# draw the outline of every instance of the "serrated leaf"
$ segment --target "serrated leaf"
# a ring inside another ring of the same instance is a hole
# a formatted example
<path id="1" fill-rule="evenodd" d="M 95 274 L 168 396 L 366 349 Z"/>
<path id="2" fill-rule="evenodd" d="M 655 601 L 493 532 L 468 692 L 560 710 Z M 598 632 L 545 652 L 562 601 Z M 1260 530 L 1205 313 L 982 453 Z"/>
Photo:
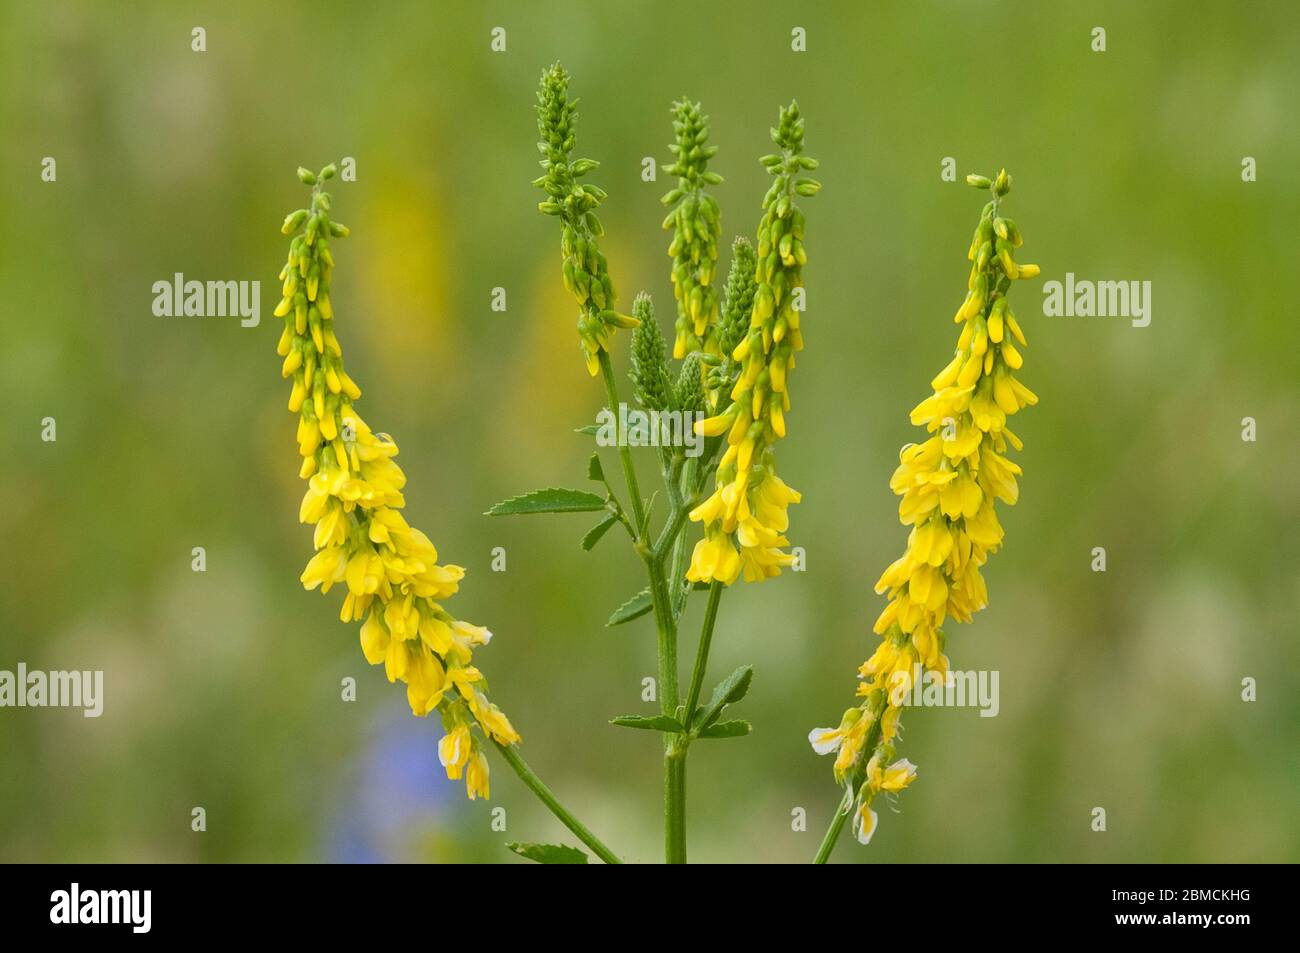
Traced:
<path id="1" fill-rule="evenodd" d="M 652 599 L 650 591 L 647 587 L 636 594 L 615 610 L 607 622 L 605 626 L 614 626 L 622 624 L 644 615 L 652 609 Z"/>
<path id="2" fill-rule="evenodd" d="M 603 483 L 605 479 L 601 462 L 598 452 L 593 452 L 588 462 L 587 475 L 590 480 Z"/>
<path id="3" fill-rule="evenodd" d="M 746 720 L 729 720 L 727 721 L 720 721 L 706 727 L 697 734 L 699 738 L 728 738 L 746 736 L 752 731 L 752 725 Z"/>
<path id="4" fill-rule="evenodd" d="M 698 723 L 705 728 L 716 722 L 727 705 L 740 701 L 748 691 L 752 678 L 753 670 L 751 666 L 745 665 L 735 670 L 715 688 L 709 702 L 705 707 L 702 720 Z"/>
<path id="5" fill-rule="evenodd" d="M 685 730 L 683 725 L 676 719 L 666 715 L 645 716 L 637 715 L 626 715 L 613 718 L 610 723 L 618 726 L 664 732 L 670 732 L 679 733 Z"/>
<path id="6" fill-rule="evenodd" d="M 586 551 L 590 551 L 604 535 L 612 525 L 616 523 L 618 519 L 616 515 L 610 515 L 590 529 L 585 535 L 581 541 L 581 548 Z"/>
<path id="7" fill-rule="evenodd" d="M 506 844 L 507 848 L 526 859 L 543 864 L 584 864 L 588 863 L 588 857 L 583 851 L 566 845 L 510 842 Z"/>
<path id="8" fill-rule="evenodd" d="M 546 488 L 529 492 L 497 503 L 488 510 L 485 515 L 516 515 L 542 513 L 585 512 L 597 511 L 605 508 L 605 498 L 588 492 L 562 488 Z"/>

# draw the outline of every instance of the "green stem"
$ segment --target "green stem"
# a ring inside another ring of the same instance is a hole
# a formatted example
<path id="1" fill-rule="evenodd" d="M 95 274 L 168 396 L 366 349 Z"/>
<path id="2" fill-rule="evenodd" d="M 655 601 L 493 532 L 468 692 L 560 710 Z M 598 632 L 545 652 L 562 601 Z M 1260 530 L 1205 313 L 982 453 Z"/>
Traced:
<path id="1" fill-rule="evenodd" d="M 624 472 L 638 533 L 643 541 L 648 531 L 645 518 L 644 502 L 641 496 L 630 450 L 621 429 L 616 429 L 619 456 Z M 620 417 L 618 392 L 608 351 L 603 349 L 599 351 L 598 358 L 604 382 L 609 409 L 617 422 Z"/>
<path id="2" fill-rule="evenodd" d="M 682 523 L 679 527 L 672 551 L 670 564 L 671 578 L 675 583 L 672 589 L 673 607 L 676 618 L 681 619 L 692 584 L 685 579 L 688 561 L 688 553 L 685 532 L 681 529 Z M 689 513 L 697 503 L 697 488 L 699 469 L 699 458 L 691 458 L 684 469 L 679 497 L 684 517 L 689 518 Z"/>
<path id="3" fill-rule="evenodd" d="M 652 601 L 656 617 L 658 636 L 661 713 L 674 717 L 679 703 L 677 664 L 677 632 L 667 594 L 667 587 L 661 560 L 651 555 L 646 561 L 650 582 Z"/>
<path id="4" fill-rule="evenodd" d="M 686 726 L 690 729 L 706 672 L 709 653 L 721 595 L 724 587 L 721 582 L 714 580 L 710 586 L 708 599 L 686 704 Z"/>
<path id="5" fill-rule="evenodd" d="M 494 745 L 524 783 L 573 834 L 607 864 L 619 864 L 623 862 L 607 846 L 561 805 L 553 793 L 528 766 L 519 755 L 514 746 L 501 744 L 495 741 Z"/>
<path id="6" fill-rule="evenodd" d="M 654 547 L 649 544 L 649 529 L 630 451 L 620 431 L 618 441 L 620 457 L 632 504 L 639 535 L 634 545 L 646 564 L 657 630 L 658 686 L 662 714 L 675 718 L 679 702 L 677 670 L 677 635 L 675 619 L 664 574 L 663 555 L 673 538 L 667 533 L 672 525 L 678 532 L 686 516 L 677 498 L 675 482 L 669 483 L 673 504 L 669 524 Z M 678 735 L 664 732 L 665 768 L 665 858 L 670 863 L 685 863 L 684 800 L 685 791 L 684 752 L 678 746 Z M 608 352 L 602 349 L 598 355 L 609 408 L 616 415 L 620 412 L 617 384 Z"/>
<path id="7" fill-rule="evenodd" d="M 825 864 L 829 858 L 844 825 L 852 809 L 852 803 L 854 787 L 850 784 L 837 808 L 833 819 L 823 839 L 813 862 L 815 864 Z"/>
<path id="8" fill-rule="evenodd" d="M 665 752 L 665 807 L 666 815 L 665 838 L 665 859 L 668 864 L 685 864 L 687 860 L 685 817 L 686 781 L 686 747 L 680 743 L 680 736 L 670 736 Z"/>
<path id="9" fill-rule="evenodd" d="M 664 527 L 654 545 L 652 555 L 659 560 L 663 560 L 685 524 L 689 510 L 685 504 L 675 504 Z"/>
<path id="10" fill-rule="evenodd" d="M 686 734 L 666 736 L 665 765 L 665 855 L 668 863 L 686 863 L 686 761 L 691 738 Z M 692 715 L 697 704 L 707 664 L 708 655 L 722 588 L 720 583 L 714 582 L 710 589 L 710 594 L 683 719 L 689 733 Z"/>
<path id="11" fill-rule="evenodd" d="M 675 718 L 679 702 L 676 622 L 664 574 L 662 555 L 649 551 L 645 556 L 658 635 L 658 664 L 661 713 Z M 685 784 L 684 748 L 679 746 L 680 736 L 666 731 L 664 735 L 665 759 L 665 858 L 668 863 L 685 863 L 685 837 L 684 818 Z"/>

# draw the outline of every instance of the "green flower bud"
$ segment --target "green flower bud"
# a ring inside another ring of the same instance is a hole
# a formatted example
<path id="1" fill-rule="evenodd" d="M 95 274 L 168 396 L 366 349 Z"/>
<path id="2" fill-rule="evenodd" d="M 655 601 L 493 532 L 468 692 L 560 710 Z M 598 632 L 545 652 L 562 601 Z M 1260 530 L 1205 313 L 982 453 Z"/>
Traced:
<path id="1" fill-rule="evenodd" d="M 683 361 L 674 390 L 676 409 L 689 413 L 706 411 L 704 380 L 705 371 L 700 352 L 691 352 Z"/>
<path id="2" fill-rule="evenodd" d="M 629 375 L 633 383 L 636 400 L 650 410 L 667 410 L 673 408 L 673 390 L 666 358 L 666 351 L 661 329 L 655 317 L 652 301 L 649 295 L 641 292 L 633 302 L 633 315 L 640 322 L 632 334 Z"/>
<path id="3" fill-rule="evenodd" d="M 748 328 L 757 286 L 755 275 L 757 264 L 754 248 L 747 238 L 738 237 L 733 244 L 731 265 L 724 290 L 722 316 L 719 323 L 719 342 L 722 355 L 729 357 L 744 336 Z"/>

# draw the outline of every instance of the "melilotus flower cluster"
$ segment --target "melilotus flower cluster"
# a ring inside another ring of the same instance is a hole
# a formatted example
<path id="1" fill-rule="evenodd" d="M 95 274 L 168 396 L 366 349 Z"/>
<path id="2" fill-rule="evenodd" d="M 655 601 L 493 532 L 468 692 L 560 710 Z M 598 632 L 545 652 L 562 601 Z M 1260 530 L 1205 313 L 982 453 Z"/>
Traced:
<path id="1" fill-rule="evenodd" d="M 678 310 L 673 356 L 679 360 L 697 349 L 716 355 L 721 353 L 716 331 L 719 298 L 712 282 L 717 265 L 720 228 L 720 211 L 716 199 L 704 191 L 705 184 L 720 184 L 723 177 L 707 169 L 708 160 L 716 154 L 718 147 L 707 145 L 708 119 L 701 113 L 700 105 L 684 98 L 673 106 L 676 143 L 669 146 L 676 160 L 664 170 L 679 177 L 679 185 L 662 197 L 663 204 L 675 205 L 662 225 L 675 233 L 667 251 L 673 258 L 672 282 Z"/>
<path id="2" fill-rule="evenodd" d="M 954 319 L 963 326 L 952 361 L 930 382 L 934 392 L 911 412 L 911 422 L 932 434 L 925 442 L 904 446 L 890 486 L 900 497 L 900 520 L 911 529 L 905 554 L 885 570 L 875 589 L 890 600 L 873 627 L 883 640 L 859 671 L 861 705 L 847 710 L 837 728 L 815 728 L 809 739 L 817 753 L 838 752 L 834 767 L 836 781 L 849 787 L 856 835 L 862 843 L 868 843 L 877 825 L 872 803 L 879 792 L 898 793 L 915 777 L 916 769 L 907 759 L 893 761 L 900 715 L 918 672 L 948 675 L 943 625 L 947 617 L 966 623 L 987 604 L 987 590 L 980 569 L 1001 544 L 1004 533 L 995 511 L 995 500 L 1015 504 L 1021 468 L 1005 456 L 1008 444 L 1018 450 L 1023 444 L 1007 426 L 1008 418 L 1038 399 L 1013 374 L 1022 367 L 1025 337 L 1009 306 L 1008 291 L 1013 280 L 1037 277 L 1038 265 L 1017 265 L 1013 251 L 1023 243 L 1015 222 L 1000 215 L 1000 202 L 1010 190 L 1011 180 L 1004 169 L 995 179 L 969 175 L 968 184 L 994 193 L 984 208 L 967 255 L 973 263 L 964 300 Z"/>
<path id="3" fill-rule="evenodd" d="M 300 509 L 300 521 L 315 524 L 315 554 L 300 577 L 304 587 L 328 592 L 338 582 L 348 589 L 340 615 L 343 622 L 360 622 L 361 648 L 370 664 L 384 664 L 389 682 L 404 681 L 413 714 L 422 717 L 437 709 L 446 733 L 439 745 L 439 757 L 451 779 L 465 778 L 469 798 L 489 795 L 488 764 L 472 725 L 500 744 L 512 745 L 521 739 L 504 714 L 487 697 L 484 676 L 472 663 L 472 650 L 492 638 L 488 629 L 453 618 L 440 603 L 456 592 L 465 570 L 455 565 L 439 565 L 436 548 L 424 533 L 410 526 L 403 517 L 405 475 L 393 459 L 399 449 L 390 436 L 373 432 L 354 408 L 361 391 L 345 371 L 329 294 L 334 261 L 329 240 L 349 234 L 346 227 L 330 218 L 331 198 L 320 185 L 335 174 L 332 164 L 317 174 L 299 168 L 300 180 L 313 187 L 310 207 L 288 214 L 281 231 L 292 236 L 287 264 L 281 272 L 284 297 L 274 312 L 286 321 L 277 352 L 284 357 L 282 376 L 294 380 L 287 408 L 299 417 L 297 436 L 302 463 L 300 474 L 309 484 Z"/>
<path id="4" fill-rule="evenodd" d="M 793 556 L 780 548 L 787 545 L 788 505 L 801 498 L 776 475 L 774 445 L 786 432 L 784 415 L 790 408 L 788 377 L 795 364 L 795 353 L 801 350 L 802 268 L 807 260 L 804 244 L 804 219 L 794 197 L 815 195 L 821 185 L 799 173 L 817 168 L 816 160 L 802 155 L 804 124 L 796 103 L 781 110 L 779 123 L 771 135 L 780 151 L 761 160 L 775 178 L 763 201 L 763 213 L 758 230 L 754 290 L 747 329 L 728 354 L 740 367 L 727 405 L 696 426 L 704 436 L 726 435 L 728 446 L 717 467 L 714 493 L 690 513 L 690 519 L 704 523 L 704 537 L 695 546 L 687 575 L 690 581 L 733 583 L 743 570 L 746 581 L 761 581 L 779 574 L 780 567 L 792 564 Z M 728 318 L 722 336 L 735 326 Z"/>
<path id="5" fill-rule="evenodd" d="M 598 375 L 600 353 L 607 350 L 613 329 L 635 327 L 637 319 L 614 311 L 615 294 L 605 258 L 597 243 L 604 229 L 594 211 L 607 194 L 594 184 L 580 184 L 577 180 L 596 169 L 600 163 L 590 159 L 569 160 L 576 144 L 575 126 L 577 101 L 568 101 L 568 73 L 557 64 L 544 73 L 537 95 L 539 149 L 545 157 L 539 161 L 545 172 L 532 183 L 545 191 L 549 197 L 537 206 L 543 213 L 560 217 L 562 224 L 561 248 L 564 286 L 575 296 L 581 308 L 577 328 L 590 375 Z"/>

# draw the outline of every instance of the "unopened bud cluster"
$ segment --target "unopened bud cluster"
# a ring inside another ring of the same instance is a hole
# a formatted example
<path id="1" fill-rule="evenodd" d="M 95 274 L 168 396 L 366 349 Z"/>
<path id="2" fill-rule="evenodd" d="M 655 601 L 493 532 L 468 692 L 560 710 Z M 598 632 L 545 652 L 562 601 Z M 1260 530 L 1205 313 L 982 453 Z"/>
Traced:
<path id="1" fill-rule="evenodd" d="M 636 326 L 636 319 L 614 311 L 615 294 L 605 258 L 596 241 L 604 232 L 595 211 L 607 194 L 597 186 L 577 181 L 597 168 L 599 163 L 590 159 L 569 159 L 576 145 L 575 123 L 577 101 L 568 100 L 568 73 L 557 64 L 543 73 L 538 92 L 538 117 L 540 164 L 546 172 L 532 182 L 549 196 L 537 206 L 545 214 L 559 217 L 562 224 L 561 250 L 564 285 L 579 302 L 578 334 L 590 375 L 599 373 L 599 354 L 607 349 L 614 328 Z"/>
<path id="2" fill-rule="evenodd" d="M 719 302 L 713 280 L 717 265 L 720 228 L 720 211 L 716 199 L 703 190 L 705 186 L 720 184 L 723 177 L 707 169 L 708 160 L 717 153 L 717 147 L 706 144 L 709 133 L 707 117 L 702 114 L 699 104 L 684 99 L 673 106 L 676 143 L 669 146 L 676 160 L 664 170 L 679 177 L 679 184 L 661 198 L 664 204 L 674 206 L 662 225 L 674 233 L 667 252 L 673 259 L 672 279 L 678 311 L 673 352 L 674 358 L 681 359 L 690 352 L 700 350 L 713 354 L 721 353 L 716 331 Z"/>

